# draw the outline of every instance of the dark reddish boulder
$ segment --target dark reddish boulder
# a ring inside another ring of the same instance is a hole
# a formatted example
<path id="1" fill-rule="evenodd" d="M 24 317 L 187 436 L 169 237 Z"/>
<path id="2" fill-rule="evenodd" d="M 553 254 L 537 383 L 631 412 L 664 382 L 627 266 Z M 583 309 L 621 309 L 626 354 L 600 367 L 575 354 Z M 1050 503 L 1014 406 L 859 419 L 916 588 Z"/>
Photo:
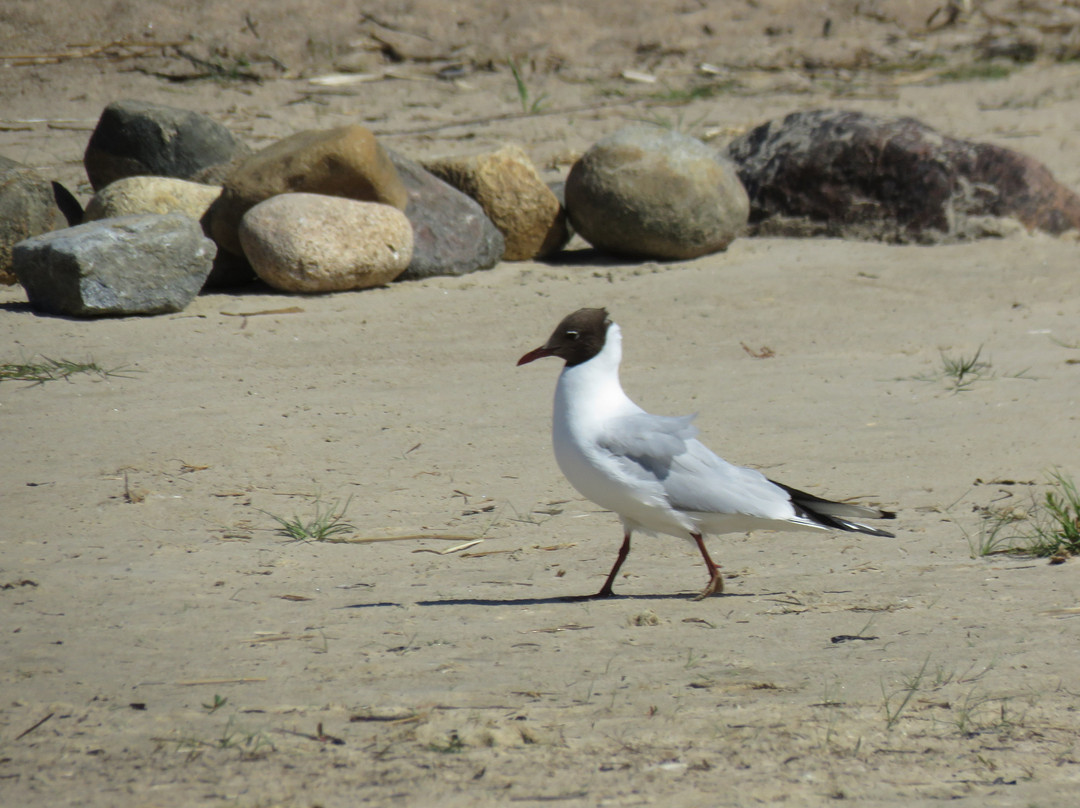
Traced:
<path id="1" fill-rule="evenodd" d="M 1057 234 L 1080 227 L 1080 196 L 1057 182 L 1045 166 L 1026 155 L 995 145 L 946 137 L 913 118 L 883 118 L 856 112 L 819 110 L 797 113 L 766 123 L 732 142 L 727 150 L 751 199 L 750 225 L 754 234 L 819 235 L 878 240 L 897 243 L 931 243 L 964 240 L 1008 231 L 1007 219 L 1016 220 L 1028 229 Z"/>

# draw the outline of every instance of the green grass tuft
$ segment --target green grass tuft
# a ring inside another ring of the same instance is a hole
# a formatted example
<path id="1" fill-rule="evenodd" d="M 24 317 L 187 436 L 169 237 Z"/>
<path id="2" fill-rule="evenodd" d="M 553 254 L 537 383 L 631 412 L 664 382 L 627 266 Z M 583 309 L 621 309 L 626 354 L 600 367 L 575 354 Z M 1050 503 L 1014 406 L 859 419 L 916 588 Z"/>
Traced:
<path id="1" fill-rule="evenodd" d="M 1080 495 L 1074 480 L 1059 470 L 1049 472 L 1048 488 L 1041 499 L 1034 496 L 1028 509 L 1014 507 L 999 511 L 988 509 L 984 510 L 984 520 L 977 538 L 967 537 L 973 557 L 1003 554 L 1025 555 L 1063 560 L 1069 556 L 1080 555 Z"/>
<path id="2" fill-rule="evenodd" d="M 666 86 L 663 90 L 659 90 L 650 96 L 655 101 L 666 104 L 688 104 L 695 101 L 712 99 L 729 93 L 738 88 L 738 83 L 731 79 L 717 80 L 703 82 L 696 82 L 681 88 Z"/>
<path id="3" fill-rule="evenodd" d="M 279 526 L 276 533 L 293 541 L 318 541 L 339 542 L 344 540 L 337 537 L 343 534 L 355 532 L 356 526 L 344 520 L 345 514 L 351 501 L 351 496 L 339 510 L 339 502 L 327 503 L 316 497 L 314 501 L 314 516 L 306 520 L 296 515 L 289 519 L 264 511 L 263 512 L 277 522 Z"/>
<path id="4" fill-rule="evenodd" d="M 1050 473 L 1051 487 L 1045 493 L 1040 508 L 1034 508 L 1024 534 L 1027 543 L 1026 550 L 1035 556 L 1044 557 L 1054 556 L 1064 552 L 1072 556 L 1080 553 L 1080 497 L 1074 480 L 1057 470 Z"/>
<path id="5" fill-rule="evenodd" d="M 973 355 L 967 356 L 963 355 L 953 356 L 941 353 L 942 368 L 939 372 L 910 377 L 914 380 L 928 382 L 945 381 L 949 390 L 953 393 L 970 391 L 975 383 L 994 379 L 998 376 L 993 370 L 990 361 L 982 358 L 983 346 L 980 346 Z M 1006 374 L 1007 378 L 1021 379 L 1035 381 L 1033 377 L 1027 376 L 1028 368 L 1019 372 Z"/>
<path id="6" fill-rule="evenodd" d="M 947 81 L 996 80 L 1007 78 L 1017 69 L 1016 65 L 1004 64 L 993 62 L 983 62 L 941 71 L 937 76 L 938 80 Z"/>
<path id="7" fill-rule="evenodd" d="M 532 99 L 530 91 L 516 62 L 512 59 L 507 60 L 514 79 L 519 100 L 523 111 L 527 114 L 535 114 L 542 111 L 544 104 L 547 99 L 547 94 L 542 94 L 538 97 Z"/>

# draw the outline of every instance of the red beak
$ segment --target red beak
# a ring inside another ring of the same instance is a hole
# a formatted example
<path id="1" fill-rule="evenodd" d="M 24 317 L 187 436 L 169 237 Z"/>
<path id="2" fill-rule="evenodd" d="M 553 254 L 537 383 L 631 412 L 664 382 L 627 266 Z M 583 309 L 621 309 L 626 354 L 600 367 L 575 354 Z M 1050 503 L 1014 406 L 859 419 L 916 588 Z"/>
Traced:
<path id="1" fill-rule="evenodd" d="M 540 347 L 523 355 L 517 362 L 517 366 L 520 366 L 529 363 L 538 359 L 554 355 L 553 352 L 544 347 Z"/>

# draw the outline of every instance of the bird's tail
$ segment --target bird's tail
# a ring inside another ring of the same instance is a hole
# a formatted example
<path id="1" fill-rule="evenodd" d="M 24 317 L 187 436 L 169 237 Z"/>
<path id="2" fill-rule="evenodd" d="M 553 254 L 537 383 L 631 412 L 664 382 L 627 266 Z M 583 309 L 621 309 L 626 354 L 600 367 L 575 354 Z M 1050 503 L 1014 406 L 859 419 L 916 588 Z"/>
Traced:
<path id="1" fill-rule="evenodd" d="M 798 516 L 802 517 L 823 527 L 883 537 L 895 538 L 895 534 L 862 524 L 852 519 L 895 519 L 895 513 L 868 506 L 836 502 L 821 498 L 779 483 L 773 482 L 788 493 Z"/>

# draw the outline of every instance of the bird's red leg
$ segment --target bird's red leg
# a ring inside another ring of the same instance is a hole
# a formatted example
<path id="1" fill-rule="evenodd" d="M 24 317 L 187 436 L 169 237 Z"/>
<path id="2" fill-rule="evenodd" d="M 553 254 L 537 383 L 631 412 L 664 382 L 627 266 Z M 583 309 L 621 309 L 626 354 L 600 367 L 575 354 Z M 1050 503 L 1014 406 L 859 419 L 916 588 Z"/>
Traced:
<path id="1" fill-rule="evenodd" d="M 590 597 L 597 598 L 614 597 L 612 586 L 618 572 L 629 553 L 630 549 L 630 545 L 631 531 L 626 531 L 624 535 L 624 539 L 619 551 L 617 559 L 606 580 L 602 588 L 596 594 Z"/>
<path id="2" fill-rule="evenodd" d="M 710 577 L 709 581 L 706 587 L 694 600 L 701 600 L 711 595 L 723 592 L 723 582 L 718 568 L 709 555 L 704 543 L 702 535 L 698 533 L 690 534 L 695 541 L 708 569 Z"/>

